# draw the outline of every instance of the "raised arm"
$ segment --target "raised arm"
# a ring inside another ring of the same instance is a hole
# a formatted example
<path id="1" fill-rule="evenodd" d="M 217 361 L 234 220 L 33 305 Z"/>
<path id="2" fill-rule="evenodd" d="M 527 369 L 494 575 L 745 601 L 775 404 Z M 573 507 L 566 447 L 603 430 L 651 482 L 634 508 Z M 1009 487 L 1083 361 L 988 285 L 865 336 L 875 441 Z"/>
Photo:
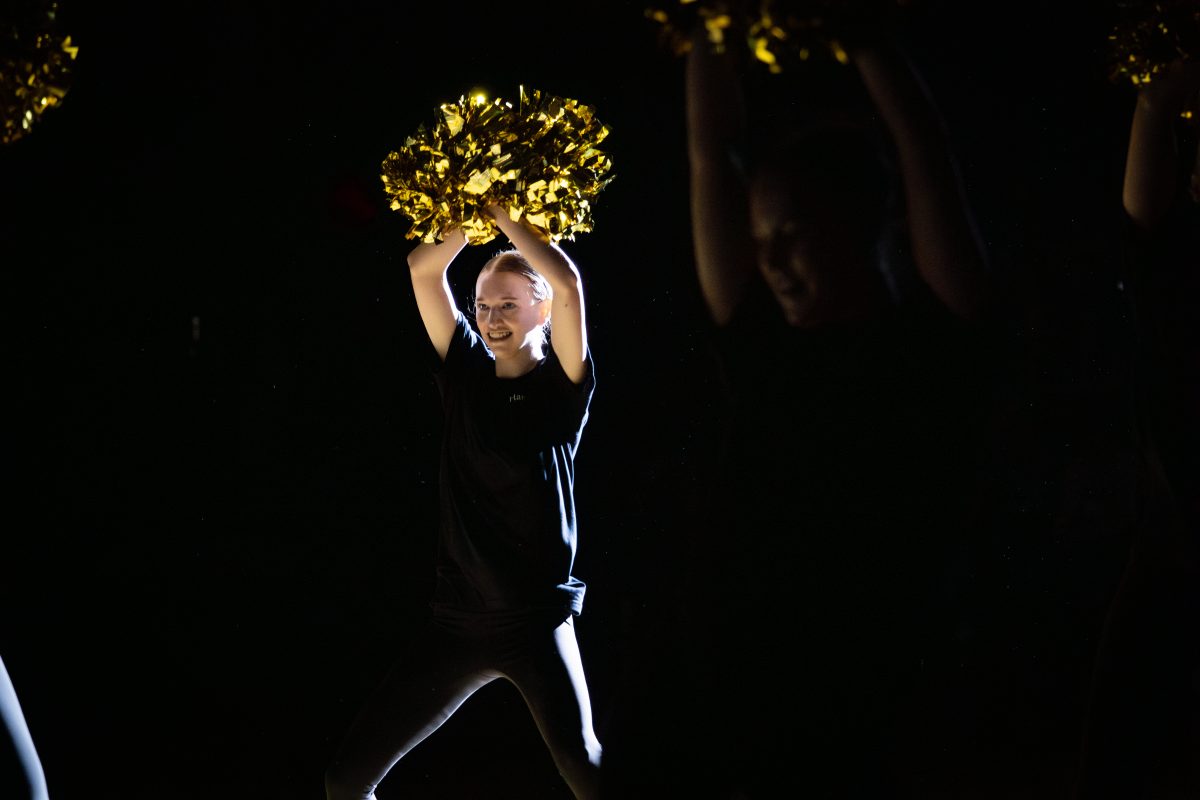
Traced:
<path id="1" fill-rule="evenodd" d="M 1149 233 L 1162 221 L 1178 198 L 1179 145 L 1176 139 L 1174 126 L 1179 115 L 1200 90 L 1200 61 L 1188 62 L 1178 61 L 1139 90 L 1131 126 L 1123 187 L 1123 202 L 1125 210 L 1138 228 Z"/>
<path id="2" fill-rule="evenodd" d="M 701 292 L 711 317 L 719 325 L 727 325 L 741 301 L 755 269 L 754 248 L 749 222 L 746 178 L 735 158 L 735 146 L 741 142 L 746 122 L 745 100 L 735 59 L 729 51 L 715 54 L 701 32 L 693 40 L 693 45 L 686 58 L 685 79 L 686 125 L 689 166 L 689 195 L 694 256 Z"/>
<path id="3" fill-rule="evenodd" d="M 586 378 L 587 340 L 583 290 L 581 276 L 576 266 L 561 248 L 550 242 L 544 234 L 523 220 L 513 221 L 502 207 L 495 205 L 488 208 L 500 229 L 513 245 L 548 282 L 553 292 L 551 345 L 568 378 L 577 385 Z"/>
<path id="4" fill-rule="evenodd" d="M 457 322 L 457 309 L 447 277 L 448 266 L 466 245 L 466 239 L 461 230 L 456 229 L 447 233 L 442 243 L 421 243 L 408 254 L 408 261 L 414 292 L 421 317 L 431 341 L 441 359 L 445 359 Z"/>
<path id="5" fill-rule="evenodd" d="M 850 53 L 867 91 L 896 145 L 905 197 L 914 260 L 919 273 L 938 298 L 956 315 L 970 320 L 981 315 L 989 295 L 985 253 L 977 235 L 940 117 L 925 86 L 906 57 L 884 43 L 856 46 Z"/>

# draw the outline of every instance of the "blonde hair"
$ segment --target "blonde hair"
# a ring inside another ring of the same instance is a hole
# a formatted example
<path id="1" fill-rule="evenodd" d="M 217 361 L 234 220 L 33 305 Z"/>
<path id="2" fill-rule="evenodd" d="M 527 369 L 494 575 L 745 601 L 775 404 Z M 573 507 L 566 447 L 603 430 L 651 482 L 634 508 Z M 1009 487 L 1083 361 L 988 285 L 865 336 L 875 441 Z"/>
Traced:
<path id="1" fill-rule="evenodd" d="M 485 263 L 478 274 L 481 276 L 490 271 L 505 272 L 521 275 L 530 283 L 533 297 L 536 303 L 552 299 L 554 293 L 548 282 L 517 249 L 510 249 L 498 253 Z"/>

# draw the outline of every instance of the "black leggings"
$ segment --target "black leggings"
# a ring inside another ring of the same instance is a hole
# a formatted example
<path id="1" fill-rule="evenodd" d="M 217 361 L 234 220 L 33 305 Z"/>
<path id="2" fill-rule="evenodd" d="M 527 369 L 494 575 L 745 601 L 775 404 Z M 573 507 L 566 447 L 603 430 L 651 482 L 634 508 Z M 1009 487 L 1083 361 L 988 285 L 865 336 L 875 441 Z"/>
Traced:
<path id="1" fill-rule="evenodd" d="M 375 787 L 401 758 L 443 724 L 474 692 L 497 678 L 506 678 L 518 688 L 527 704 L 559 770 L 576 797 L 591 800 L 599 796 L 601 747 L 593 731 L 590 701 L 572 618 L 523 618 L 506 621 L 435 618 L 426 625 L 356 717 L 326 774 L 327 800 L 373 800 Z"/>

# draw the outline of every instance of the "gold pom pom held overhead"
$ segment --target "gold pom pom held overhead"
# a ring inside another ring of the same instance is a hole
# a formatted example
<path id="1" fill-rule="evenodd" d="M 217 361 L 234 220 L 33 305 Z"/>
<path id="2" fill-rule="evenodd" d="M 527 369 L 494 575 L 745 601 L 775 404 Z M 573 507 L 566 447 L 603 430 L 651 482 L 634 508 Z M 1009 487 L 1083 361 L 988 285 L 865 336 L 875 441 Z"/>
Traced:
<path id="1" fill-rule="evenodd" d="M 1200 59 L 1200 0 L 1139 0 L 1125 3 L 1123 19 L 1116 23 L 1108 37 L 1109 79 L 1117 83 L 1127 82 L 1137 87 L 1151 82 L 1174 62 Z"/>
<path id="2" fill-rule="evenodd" d="M 60 106 L 69 88 L 73 63 L 79 50 L 70 37 L 58 31 L 58 3 L 44 0 L 24 3 L 19 14 L 16 2 L 0 18 L 0 144 L 9 144 L 29 134 L 45 110 Z"/>
<path id="3" fill-rule="evenodd" d="M 660 2 L 644 10 L 644 16 L 657 26 L 660 42 L 677 56 L 685 54 L 691 47 L 689 33 L 702 25 L 713 52 L 721 53 L 736 42 L 734 30 L 738 30 L 753 60 L 773 73 L 783 72 L 784 66 L 826 57 L 842 65 L 849 64 L 849 56 L 840 38 L 842 34 L 854 34 L 888 22 L 910 5 L 912 0 L 677 0 L 673 2 Z"/>
<path id="4" fill-rule="evenodd" d="M 592 230 L 592 210 L 597 194 L 613 179 L 611 158 L 599 148 L 610 130 L 596 118 L 593 108 L 576 100 L 533 91 L 528 92 L 522 87 L 516 104 L 499 98 L 491 99 L 476 88 L 453 103 L 442 103 L 432 126 L 422 125 L 383 160 L 381 177 L 392 208 L 413 221 L 405 237 L 426 242 L 441 241 L 445 232 L 460 226 L 471 245 L 493 240 L 500 232 L 486 209 L 496 203 L 507 209 L 514 220 L 523 217 L 553 242 Z"/>

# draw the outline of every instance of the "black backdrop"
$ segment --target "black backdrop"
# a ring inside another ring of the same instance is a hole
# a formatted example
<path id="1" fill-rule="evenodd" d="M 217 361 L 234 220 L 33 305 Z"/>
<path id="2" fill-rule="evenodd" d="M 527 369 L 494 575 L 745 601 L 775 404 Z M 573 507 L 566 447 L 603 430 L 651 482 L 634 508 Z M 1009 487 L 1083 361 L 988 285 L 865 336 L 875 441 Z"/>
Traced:
<path id="1" fill-rule="evenodd" d="M 404 222 L 387 208 L 378 175 L 382 157 L 442 102 L 476 86 L 510 96 L 520 84 L 589 102 L 610 126 L 615 179 L 599 199 L 595 231 L 566 244 L 586 279 L 599 385 L 578 460 L 579 573 L 591 586 L 579 630 L 602 739 L 632 762 L 667 770 L 690 734 L 671 726 L 675 704 L 704 707 L 705 697 L 676 698 L 640 656 L 666 603 L 687 603 L 666 590 L 679 541 L 705 535 L 678 523 L 697 481 L 693 453 L 708 410 L 704 319 L 691 272 L 682 123 L 682 65 L 659 46 L 639 4 L 285 2 L 64 3 L 60 19 L 81 49 L 70 94 L 25 138 L 0 150 L 6 479 L 0 651 L 19 691 L 54 797 L 322 797 L 321 772 L 343 727 L 419 616 L 431 585 L 438 427 L 430 354 L 406 280 Z M 993 266 L 1012 292 L 1006 324 L 1034 355 L 1011 388 L 1013 408 L 1026 408 L 987 482 L 1000 502 L 993 525 L 967 551 L 972 599 L 960 607 L 963 674 L 943 736 L 958 745 L 953 767 L 931 755 L 930 768 L 965 773 L 979 796 L 1061 797 L 1074 768 L 1086 680 L 1101 619 L 1123 562 L 1124 540 L 1084 498 L 1106 491 L 1105 419 L 1122 393 L 1126 327 L 1111 254 L 1132 92 L 1106 82 L 1102 64 L 1106 16 L 1082 1 L 1042 8 L 929 2 L 915 8 L 905 36 L 944 113 Z M 566 797 L 515 691 L 490 686 L 387 780 L 413 797 Z M 469 283 L 488 246 L 467 253 L 453 275 Z"/>

